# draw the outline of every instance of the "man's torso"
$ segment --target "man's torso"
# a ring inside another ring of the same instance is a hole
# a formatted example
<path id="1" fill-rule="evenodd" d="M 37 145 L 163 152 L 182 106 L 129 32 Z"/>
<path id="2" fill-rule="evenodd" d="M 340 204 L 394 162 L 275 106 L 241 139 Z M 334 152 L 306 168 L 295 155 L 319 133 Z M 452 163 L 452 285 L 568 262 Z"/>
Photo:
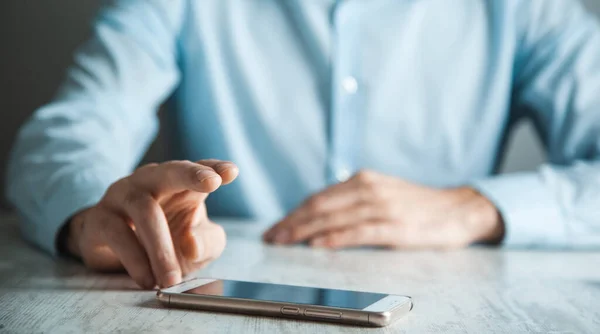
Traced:
<path id="1" fill-rule="evenodd" d="M 189 2 L 179 40 L 181 83 L 174 97 L 175 109 L 169 116 L 178 157 L 187 159 L 216 158 L 234 160 L 243 172 L 238 181 L 214 194 L 208 199 L 211 213 L 217 215 L 277 216 L 292 208 L 308 195 L 361 169 L 367 168 L 432 186 L 460 185 L 493 173 L 508 128 L 518 34 L 514 1 L 377 0 L 365 1 L 295 0 L 283 1 L 211 0 Z"/>

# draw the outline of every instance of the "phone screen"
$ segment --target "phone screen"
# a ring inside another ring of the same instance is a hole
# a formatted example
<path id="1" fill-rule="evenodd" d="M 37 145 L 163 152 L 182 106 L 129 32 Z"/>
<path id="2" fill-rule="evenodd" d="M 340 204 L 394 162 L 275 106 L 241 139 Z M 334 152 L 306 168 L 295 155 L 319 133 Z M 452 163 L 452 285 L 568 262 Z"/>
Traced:
<path id="1" fill-rule="evenodd" d="M 386 294 L 362 292 L 317 288 L 261 283 L 224 280 L 219 280 L 182 292 L 188 294 L 207 295 L 229 297 L 245 299 L 291 303 L 315 305 L 355 309 L 363 309 L 387 296 Z"/>

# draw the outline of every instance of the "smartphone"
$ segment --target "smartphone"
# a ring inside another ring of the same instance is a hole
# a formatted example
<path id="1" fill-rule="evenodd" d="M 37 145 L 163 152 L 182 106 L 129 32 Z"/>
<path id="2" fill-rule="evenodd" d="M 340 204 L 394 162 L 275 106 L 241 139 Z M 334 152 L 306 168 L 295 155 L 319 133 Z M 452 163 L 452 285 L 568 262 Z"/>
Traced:
<path id="1" fill-rule="evenodd" d="M 168 307 L 189 308 L 202 310 L 290 318 L 305 320 L 324 321 L 354 325 L 378 327 L 386 326 L 405 315 L 412 309 L 413 305 L 411 298 L 406 296 L 299 286 L 205 278 L 196 278 L 177 285 L 157 291 L 157 299 Z"/>

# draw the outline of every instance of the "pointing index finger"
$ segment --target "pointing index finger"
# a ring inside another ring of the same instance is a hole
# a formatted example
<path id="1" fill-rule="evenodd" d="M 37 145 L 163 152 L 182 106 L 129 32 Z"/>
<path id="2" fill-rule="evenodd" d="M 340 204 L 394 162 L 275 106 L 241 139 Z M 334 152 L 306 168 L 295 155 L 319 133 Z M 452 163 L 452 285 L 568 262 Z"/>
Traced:
<path id="1" fill-rule="evenodd" d="M 224 183 L 222 177 L 214 168 L 202 164 L 189 161 L 170 161 L 162 164 L 146 166 L 139 169 L 131 176 L 131 181 L 135 186 L 146 190 L 158 197 L 175 193 L 187 190 L 205 193 L 209 193 L 215 191 L 220 185 Z M 225 175 L 230 183 L 235 177 L 230 177 L 226 172 Z M 234 164 L 230 163 L 230 169 L 235 167 L 237 174 L 237 168 Z"/>
<path id="2" fill-rule="evenodd" d="M 222 180 L 222 184 L 225 185 L 231 183 L 239 174 L 239 168 L 234 163 L 227 161 L 212 159 L 207 159 L 205 160 L 200 160 L 196 162 L 199 164 L 208 167 L 212 168 L 216 173 L 220 175 Z"/>

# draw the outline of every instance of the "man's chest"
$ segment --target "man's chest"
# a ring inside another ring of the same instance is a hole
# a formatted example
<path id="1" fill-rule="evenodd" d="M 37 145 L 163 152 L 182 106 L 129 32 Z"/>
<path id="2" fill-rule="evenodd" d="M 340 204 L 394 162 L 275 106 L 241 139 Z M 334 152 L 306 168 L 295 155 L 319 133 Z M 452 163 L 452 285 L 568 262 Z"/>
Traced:
<path id="1" fill-rule="evenodd" d="M 504 7 L 484 1 L 456 1 L 451 4 L 441 0 L 405 1 L 380 0 L 364 1 L 240 1 L 201 1 L 191 8 L 181 39 L 187 105 L 201 101 L 204 110 L 226 115 L 220 119 L 232 118 L 233 122 L 222 122 L 221 126 L 236 127 L 236 131 L 254 137 L 260 127 L 264 141 L 274 140 L 298 156 L 314 156 L 340 165 L 365 166 L 373 164 L 395 170 L 404 166 L 411 171 L 415 164 L 432 163 L 461 173 L 466 161 L 476 159 L 493 160 L 506 123 L 512 86 L 512 65 L 515 49 L 514 34 L 501 12 Z"/>

